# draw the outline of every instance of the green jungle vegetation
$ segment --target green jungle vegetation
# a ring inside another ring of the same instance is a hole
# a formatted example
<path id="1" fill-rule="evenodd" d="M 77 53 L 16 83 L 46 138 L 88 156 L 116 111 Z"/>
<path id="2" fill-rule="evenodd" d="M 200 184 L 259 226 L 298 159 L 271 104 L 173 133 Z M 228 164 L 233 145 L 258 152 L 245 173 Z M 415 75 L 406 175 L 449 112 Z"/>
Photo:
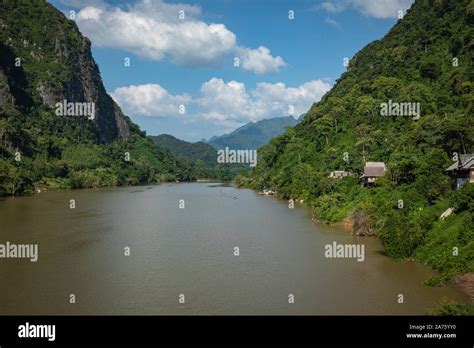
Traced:
<path id="1" fill-rule="evenodd" d="M 203 179 L 230 182 L 239 173 L 244 173 L 248 172 L 249 167 L 244 165 L 230 164 L 218 164 L 217 160 L 218 154 L 216 149 L 211 145 L 201 141 L 193 143 L 178 139 L 171 135 L 167 134 L 162 134 L 158 136 L 150 136 L 154 143 L 162 148 L 169 150 L 181 163 L 185 163 L 192 168 L 195 176 L 199 179 Z"/>
<path id="2" fill-rule="evenodd" d="M 474 184 L 466 184 L 456 192 L 452 189 L 450 174 L 444 170 L 452 164 L 454 153 L 471 155 L 474 151 L 474 26 L 474 0 L 417 0 L 384 38 L 369 44 L 353 57 L 346 71 L 320 102 L 314 104 L 302 122 L 260 148 L 258 166 L 248 175 L 237 176 L 236 181 L 238 185 L 260 190 L 265 188 L 275 190 L 281 198 L 302 200 L 314 210 L 315 217 L 327 223 L 335 223 L 361 214 L 369 219 L 372 232 L 380 239 L 387 255 L 399 259 L 417 259 L 441 273 L 425 282 L 431 286 L 448 282 L 455 276 L 474 271 Z M 421 117 L 381 116 L 381 103 L 396 102 L 421 103 Z M 383 161 L 388 169 L 384 177 L 379 178 L 374 187 L 362 187 L 361 182 L 365 161 Z M 329 173 L 335 170 L 349 171 L 354 175 L 338 179 L 328 178 Z M 454 213 L 443 221 L 438 218 L 449 207 L 454 208 Z M 403 208 L 399 207 L 398 201 L 403 200 Z M 458 308 L 451 305 L 447 310 Z"/>

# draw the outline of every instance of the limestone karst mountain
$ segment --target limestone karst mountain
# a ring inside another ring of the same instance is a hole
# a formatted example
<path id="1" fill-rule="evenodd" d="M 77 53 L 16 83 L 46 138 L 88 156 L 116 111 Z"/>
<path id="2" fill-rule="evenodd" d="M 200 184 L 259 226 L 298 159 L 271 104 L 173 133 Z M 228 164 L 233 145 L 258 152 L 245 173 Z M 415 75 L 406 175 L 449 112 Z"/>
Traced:
<path id="1" fill-rule="evenodd" d="M 155 182 L 170 180 L 190 180 L 194 178 L 188 165 L 179 162 L 167 151 L 158 147 L 122 112 L 120 108 L 106 92 L 97 65 L 92 57 L 90 41 L 80 33 L 74 21 L 43 0 L 0 1 L 0 195 L 13 195 L 31 192 L 37 187 L 76 188 Z M 94 112 L 93 117 L 81 114 L 90 107 Z M 59 109 L 60 105 L 67 105 L 66 110 Z"/>

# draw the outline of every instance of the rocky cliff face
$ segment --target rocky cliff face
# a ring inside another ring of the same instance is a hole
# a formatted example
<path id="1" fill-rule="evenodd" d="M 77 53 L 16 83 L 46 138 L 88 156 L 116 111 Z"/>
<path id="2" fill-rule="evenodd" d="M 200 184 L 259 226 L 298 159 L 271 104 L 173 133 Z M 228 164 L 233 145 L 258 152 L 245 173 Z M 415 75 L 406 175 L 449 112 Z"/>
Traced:
<path id="1" fill-rule="evenodd" d="M 106 92 L 101 79 L 99 70 L 92 57 L 90 40 L 82 36 L 74 22 L 66 18 L 63 14 L 43 0 L 32 1 L 19 0 L 0 3 L 0 109 L 15 107 L 19 111 L 44 106 L 54 111 L 56 103 L 65 101 L 75 103 L 95 103 L 95 116 L 92 121 L 97 129 L 97 141 L 107 143 L 119 138 L 127 138 L 130 134 L 129 121 L 123 114 L 118 106 Z"/>

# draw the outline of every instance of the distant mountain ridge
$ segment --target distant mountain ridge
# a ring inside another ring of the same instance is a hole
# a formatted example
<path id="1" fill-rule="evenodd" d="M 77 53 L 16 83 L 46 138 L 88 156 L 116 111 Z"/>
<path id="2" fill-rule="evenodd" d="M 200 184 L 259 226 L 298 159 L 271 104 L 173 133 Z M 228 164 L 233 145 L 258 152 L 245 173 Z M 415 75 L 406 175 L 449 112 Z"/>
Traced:
<path id="1" fill-rule="evenodd" d="M 206 142 L 211 145 L 216 149 L 222 149 L 226 147 L 234 149 L 255 149 L 268 143 L 270 139 L 283 133 L 287 127 L 292 127 L 299 123 L 299 120 L 303 119 L 304 115 L 302 115 L 298 120 L 291 116 L 266 119 L 256 122 L 250 122 L 238 128 L 231 133 L 211 138 Z"/>
<path id="2" fill-rule="evenodd" d="M 158 136 L 150 136 L 156 145 L 169 150 L 174 156 L 184 157 L 194 162 L 200 160 L 208 167 L 213 167 L 217 165 L 217 151 L 210 145 L 201 141 L 193 143 L 187 142 L 168 134 L 162 134 Z"/>
<path id="3" fill-rule="evenodd" d="M 148 136 L 154 143 L 158 147 L 170 152 L 187 170 L 187 173 L 194 175 L 197 179 L 225 181 L 230 181 L 238 173 L 243 173 L 248 167 L 237 164 L 218 163 L 218 159 L 217 150 L 209 144 L 202 141 L 193 143 L 182 140 L 168 134 L 162 134 L 157 136 Z"/>

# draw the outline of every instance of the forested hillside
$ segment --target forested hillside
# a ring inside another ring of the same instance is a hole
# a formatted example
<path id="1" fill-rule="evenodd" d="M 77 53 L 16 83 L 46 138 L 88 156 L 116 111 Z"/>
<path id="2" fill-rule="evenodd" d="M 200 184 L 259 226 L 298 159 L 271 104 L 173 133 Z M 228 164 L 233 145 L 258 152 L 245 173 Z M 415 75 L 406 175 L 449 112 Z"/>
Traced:
<path id="1" fill-rule="evenodd" d="M 89 40 L 81 35 L 75 23 L 45 1 L 0 1 L 0 195 L 16 195 L 31 192 L 35 189 L 48 188 L 79 188 L 155 182 L 170 180 L 194 180 L 192 168 L 176 160 L 169 152 L 158 147 L 127 117 L 123 115 L 119 107 L 106 92 L 101 80 L 98 67 L 92 58 Z M 94 118 L 78 115 L 57 115 L 57 103 L 63 102 L 95 104 Z"/>
<path id="2" fill-rule="evenodd" d="M 303 121 L 260 149 L 258 165 L 250 177 L 238 177 L 238 184 L 257 189 L 275 189 L 281 197 L 303 200 L 314 209 L 315 217 L 327 223 L 368 218 L 370 226 L 367 232 L 374 232 L 381 240 L 388 255 L 401 258 L 414 257 L 442 272 L 441 279 L 431 279 L 431 283 L 443 282 L 455 275 L 474 271 L 474 184 L 467 184 L 457 191 L 453 191 L 450 174 L 444 170 L 452 164 L 455 154 L 474 153 L 474 28 L 474 0 L 417 0 L 383 39 L 370 43 L 353 57 L 346 72 L 339 78 L 333 89 L 311 108 Z M 420 103 L 420 117 L 381 115 L 381 105 L 390 102 Z M 378 179 L 374 187 L 361 187 L 361 177 L 365 161 L 385 162 L 387 169 L 386 175 Z M 351 172 L 352 176 L 336 179 L 327 177 L 334 169 Z M 454 208 L 454 213 L 444 220 L 439 220 L 440 215 L 449 207 Z"/>
<path id="3" fill-rule="evenodd" d="M 201 161 L 202 165 L 209 167 L 213 167 L 217 165 L 217 151 L 210 145 L 203 142 L 190 143 L 176 138 L 168 134 L 162 134 L 158 136 L 150 136 L 151 139 L 159 146 L 170 151 L 173 155 L 186 158 L 194 162 Z"/>
<path id="4" fill-rule="evenodd" d="M 176 158 L 183 167 L 189 168 L 190 175 L 194 178 L 201 179 L 225 181 L 230 181 L 240 172 L 245 173 L 250 167 L 239 164 L 218 163 L 217 159 L 218 155 L 217 150 L 210 145 L 201 141 L 194 143 L 190 143 L 176 138 L 167 134 L 163 134 L 158 136 L 149 136 L 155 144 L 162 148 L 170 151 Z"/>

